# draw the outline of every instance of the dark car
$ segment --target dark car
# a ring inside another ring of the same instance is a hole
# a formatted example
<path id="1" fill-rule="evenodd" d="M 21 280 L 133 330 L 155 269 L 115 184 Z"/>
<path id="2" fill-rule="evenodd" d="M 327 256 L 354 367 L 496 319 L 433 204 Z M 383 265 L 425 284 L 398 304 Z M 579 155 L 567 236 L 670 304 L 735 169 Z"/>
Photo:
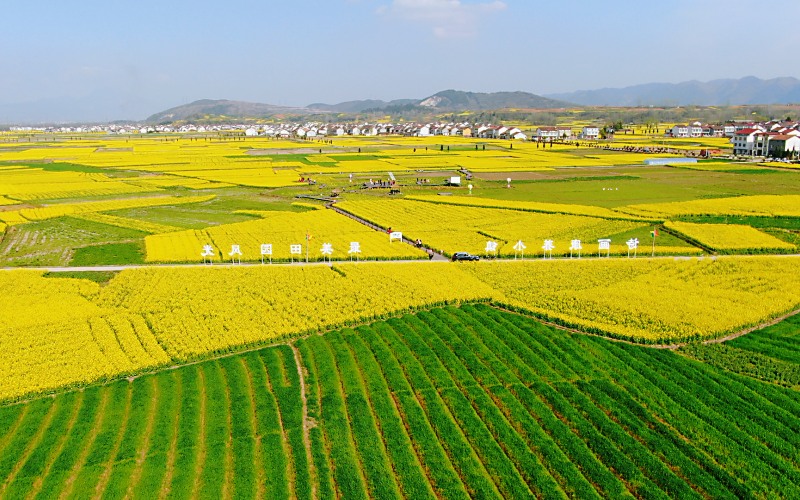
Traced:
<path id="1" fill-rule="evenodd" d="M 454 261 L 477 261 L 481 258 L 479 256 L 470 254 L 466 252 L 457 252 L 453 254 L 452 259 Z"/>

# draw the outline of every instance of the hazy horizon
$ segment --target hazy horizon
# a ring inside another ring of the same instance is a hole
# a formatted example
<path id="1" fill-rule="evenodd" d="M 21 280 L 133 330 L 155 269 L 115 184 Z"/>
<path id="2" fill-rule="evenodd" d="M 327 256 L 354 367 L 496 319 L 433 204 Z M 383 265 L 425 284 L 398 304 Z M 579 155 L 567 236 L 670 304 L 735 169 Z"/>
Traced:
<path id="1" fill-rule="evenodd" d="M 200 99 L 227 99 L 300 107 L 316 102 L 333 103 L 353 100 L 423 98 L 445 89 L 487 92 L 520 90 L 541 95 L 660 82 L 704 81 L 752 76 L 764 79 L 798 75 L 797 69 L 788 67 L 779 47 L 793 47 L 800 39 L 793 21 L 800 15 L 800 3 L 781 4 L 781 16 L 752 26 L 754 6 L 739 0 L 675 1 L 669 4 L 623 1 L 610 4 L 590 3 L 580 6 L 558 2 L 540 4 L 518 0 L 328 0 L 297 4 L 244 1 L 225 9 L 215 2 L 177 0 L 166 5 L 152 0 L 122 4 L 88 0 L 75 6 L 48 0 L 34 4 L 16 2 L 4 7 L 5 35 L 0 58 L 0 123 L 29 110 L 55 115 L 50 120 L 64 121 L 58 114 L 76 114 L 74 121 L 140 120 L 156 112 Z M 32 116 L 30 122 L 47 120 Z"/>

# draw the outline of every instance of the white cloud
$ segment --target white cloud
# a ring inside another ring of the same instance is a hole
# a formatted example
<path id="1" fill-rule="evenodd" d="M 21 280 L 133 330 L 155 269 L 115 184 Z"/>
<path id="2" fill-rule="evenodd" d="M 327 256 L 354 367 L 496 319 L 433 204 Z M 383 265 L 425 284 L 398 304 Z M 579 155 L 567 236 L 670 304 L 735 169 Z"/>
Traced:
<path id="1" fill-rule="evenodd" d="M 498 0 L 487 1 L 476 3 L 467 3 L 460 0 L 392 0 L 391 4 L 382 6 L 378 10 L 379 14 L 393 17 L 430 26 L 434 35 L 439 38 L 450 38 L 469 37 L 476 34 L 478 23 L 488 14 L 506 9 L 505 2 Z"/>

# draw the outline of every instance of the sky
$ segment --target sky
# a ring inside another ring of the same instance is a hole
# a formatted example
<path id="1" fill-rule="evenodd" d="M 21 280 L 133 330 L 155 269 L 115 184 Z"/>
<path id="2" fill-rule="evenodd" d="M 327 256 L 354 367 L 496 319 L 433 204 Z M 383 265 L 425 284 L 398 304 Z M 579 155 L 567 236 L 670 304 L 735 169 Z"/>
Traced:
<path id="1" fill-rule="evenodd" d="M 764 8 L 745 0 L 617 0 L 611 3 L 592 0 L 308 0 L 304 1 L 240 0 L 232 3 L 203 0 L 140 0 L 135 2 L 39 0 L 6 2 L 0 11 L 0 123 L 28 111 L 31 117 L 66 114 L 75 120 L 143 119 L 153 113 L 199 99 L 231 99 L 292 106 L 366 99 L 423 98 L 445 89 L 485 92 L 518 90 L 541 94 L 658 82 L 705 81 L 719 78 L 800 76 L 793 51 L 800 45 L 800 2 L 793 0 Z"/>

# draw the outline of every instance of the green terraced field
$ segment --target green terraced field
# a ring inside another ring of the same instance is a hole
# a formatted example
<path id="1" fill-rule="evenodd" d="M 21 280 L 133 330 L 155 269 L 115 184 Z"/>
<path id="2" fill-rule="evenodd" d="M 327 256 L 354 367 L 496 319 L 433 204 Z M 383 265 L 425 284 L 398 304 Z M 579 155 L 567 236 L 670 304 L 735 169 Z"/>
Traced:
<path id="1" fill-rule="evenodd" d="M 553 330 L 528 318 L 479 304 L 438 309 L 298 340 L 292 344 L 269 348 L 11 406 L 0 407 L 0 497 L 5 498 L 369 498 L 514 498 L 541 497 L 738 498 L 799 496 L 800 393 L 730 373 L 674 353 Z"/>

